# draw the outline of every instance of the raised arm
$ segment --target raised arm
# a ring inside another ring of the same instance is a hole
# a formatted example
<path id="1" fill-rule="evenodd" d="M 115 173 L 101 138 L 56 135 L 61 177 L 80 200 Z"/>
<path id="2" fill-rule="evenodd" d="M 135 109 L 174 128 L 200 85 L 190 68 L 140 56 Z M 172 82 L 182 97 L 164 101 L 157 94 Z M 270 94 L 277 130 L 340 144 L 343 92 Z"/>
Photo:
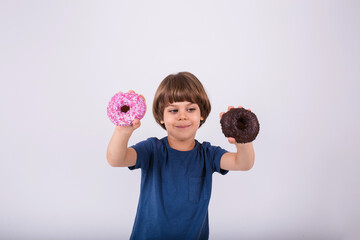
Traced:
<path id="1" fill-rule="evenodd" d="M 221 169 L 228 170 L 240 170 L 245 171 L 249 170 L 253 167 L 255 158 L 255 155 L 252 143 L 248 143 L 242 144 L 231 142 L 235 139 L 229 137 L 229 142 L 235 144 L 237 149 L 237 152 L 230 152 L 223 154 L 220 164 Z"/>
<path id="2" fill-rule="evenodd" d="M 112 137 L 109 143 L 107 150 L 107 160 L 109 164 L 113 167 L 127 167 L 136 165 L 136 160 L 137 156 L 136 151 L 132 148 L 128 148 L 128 142 L 134 130 L 141 125 L 140 120 L 135 119 L 131 126 L 116 126 Z"/>
<path id="3" fill-rule="evenodd" d="M 231 137 L 228 138 L 229 143 L 234 144 L 235 144 L 237 151 L 235 152 L 230 152 L 223 154 L 220 164 L 221 169 L 228 170 L 240 170 L 245 171 L 249 170 L 253 167 L 255 159 L 255 154 L 252 142 L 246 143 L 237 143 L 235 139 Z M 221 119 L 224 113 L 224 112 L 220 113 L 220 117 Z M 231 106 L 227 109 L 229 110 L 234 107 L 232 106 Z M 247 110 L 251 111 L 250 109 Z M 241 106 L 238 107 L 241 108 Z"/>

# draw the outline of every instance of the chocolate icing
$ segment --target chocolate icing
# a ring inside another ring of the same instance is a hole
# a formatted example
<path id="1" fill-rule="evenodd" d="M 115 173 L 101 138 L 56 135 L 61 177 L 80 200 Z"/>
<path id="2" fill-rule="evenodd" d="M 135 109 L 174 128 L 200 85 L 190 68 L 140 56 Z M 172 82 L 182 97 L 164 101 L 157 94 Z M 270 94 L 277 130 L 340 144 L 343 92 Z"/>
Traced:
<path id="1" fill-rule="evenodd" d="M 243 108 L 232 108 L 227 112 L 223 115 L 220 121 L 222 131 L 226 137 L 234 137 L 237 143 L 245 143 L 252 142 L 257 137 L 260 128 L 258 120 L 254 113 Z"/>

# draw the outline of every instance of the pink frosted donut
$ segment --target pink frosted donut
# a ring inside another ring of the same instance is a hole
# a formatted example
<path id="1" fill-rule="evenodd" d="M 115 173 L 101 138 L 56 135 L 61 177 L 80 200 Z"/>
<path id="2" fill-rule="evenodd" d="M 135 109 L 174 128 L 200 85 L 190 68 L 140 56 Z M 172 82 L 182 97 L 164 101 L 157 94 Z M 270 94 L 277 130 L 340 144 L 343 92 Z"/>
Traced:
<path id="1" fill-rule="evenodd" d="M 126 93 L 118 93 L 114 95 L 111 99 L 107 108 L 107 114 L 112 123 L 118 126 L 130 126 L 135 118 L 141 120 L 144 116 L 146 111 L 146 105 L 144 99 L 137 94 L 132 92 L 128 92 Z"/>

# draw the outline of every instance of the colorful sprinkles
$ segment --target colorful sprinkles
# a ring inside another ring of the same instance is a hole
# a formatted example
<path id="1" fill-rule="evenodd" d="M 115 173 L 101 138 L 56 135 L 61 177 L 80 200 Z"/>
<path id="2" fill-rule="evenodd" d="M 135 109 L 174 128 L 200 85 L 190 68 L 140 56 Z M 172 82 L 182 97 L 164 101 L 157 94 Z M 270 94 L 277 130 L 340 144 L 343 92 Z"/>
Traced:
<path id="1" fill-rule="evenodd" d="M 144 116 L 146 111 L 146 105 L 144 99 L 137 94 L 132 92 L 128 92 L 126 93 L 118 93 L 113 96 L 110 101 L 107 108 L 107 114 L 112 123 L 118 126 L 130 126 L 135 118 L 141 120 Z"/>

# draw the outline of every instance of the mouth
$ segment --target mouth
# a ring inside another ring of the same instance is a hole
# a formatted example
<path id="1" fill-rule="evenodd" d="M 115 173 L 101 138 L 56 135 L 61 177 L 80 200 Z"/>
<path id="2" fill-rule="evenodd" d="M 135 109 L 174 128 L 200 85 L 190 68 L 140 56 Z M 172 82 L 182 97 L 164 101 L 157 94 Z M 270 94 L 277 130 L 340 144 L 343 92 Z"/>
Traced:
<path id="1" fill-rule="evenodd" d="M 190 125 L 178 125 L 180 126 L 176 126 L 176 128 L 184 129 L 190 127 Z"/>

